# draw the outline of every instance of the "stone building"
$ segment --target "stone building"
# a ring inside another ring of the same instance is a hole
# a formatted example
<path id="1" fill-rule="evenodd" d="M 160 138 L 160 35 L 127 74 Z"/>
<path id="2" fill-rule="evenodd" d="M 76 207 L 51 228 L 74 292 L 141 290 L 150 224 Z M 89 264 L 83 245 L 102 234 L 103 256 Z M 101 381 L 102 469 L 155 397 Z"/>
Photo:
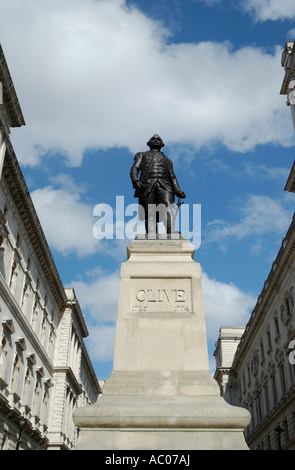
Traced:
<path id="1" fill-rule="evenodd" d="M 216 363 L 215 377 L 219 384 L 223 396 L 229 403 L 234 404 L 247 408 L 251 414 L 251 422 L 245 433 L 246 442 L 251 449 L 295 449 L 295 366 L 292 362 L 292 347 L 295 336 L 295 249 L 295 217 L 292 221 L 275 260 L 243 334 L 239 339 L 236 328 L 221 328 L 215 351 Z"/>
<path id="2" fill-rule="evenodd" d="M 219 383 L 221 392 L 228 401 L 247 408 L 251 413 L 251 422 L 245 433 L 246 440 L 250 449 L 272 449 L 295 450 L 295 214 L 272 266 L 244 332 L 239 339 L 237 328 L 221 327 L 215 351 L 216 363 L 215 377 Z M 291 108 L 293 121 L 295 127 L 295 50 L 293 42 L 287 42 L 282 55 L 282 62 L 285 72 L 281 93 L 287 95 L 287 103 Z M 285 187 L 286 191 L 295 192 L 295 164 L 293 164 Z"/>
<path id="3" fill-rule="evenodd" d="M 77 434 L 72 417 L 75 407 L 95 403 L 100 389 L 83 340 L 88 334 L 83 315 L 73 289 L 64 289 L 33 205 L 9 136 L 11 128 L 26 125 L 3 52 L 0 45 L 0 336 L 0 450 L 25 449 L 71 449 L 75 446 Z"/>
<path id="4" fill-rule="evenodd" d="M 287 100 L 286 104 L 291 107 L 292 118 L 295 127 L 295 101 L 294 97 L 295 89 L 295 55 L 294 42 L 286 42 L 284 50 L 282 54 L 281 64 L 285 71 L 283 82 L 281 87 L 280 94 L 287 95 Z"/>
<path id="5" fill-rule="evenodd" d="M 219 336 L 214 354 L 216 362 L 216 371 L 215 376 L 220 388 L 220 393 L 228 403 L 239 406 L 239 399 L 237 383 L 231 373 L 233 358 L 245 329 L 244 327 L 224 327 L 220 327 Z"/>
<path id="6" fill-rule="evenodd" d="M 287 97 L 286 105 L 290 107 L 294 128 L 295 130 L 295 51 L 294 42 L 287 42 L 283 51 L 282 56 L 281 64 L 285 71 L 283 82 L 281 87 L 280 94 L 288 96 Z M 295 193 L 295 161 L 292 168 L 285 186 L 285 190 L 291 192 Z"/>

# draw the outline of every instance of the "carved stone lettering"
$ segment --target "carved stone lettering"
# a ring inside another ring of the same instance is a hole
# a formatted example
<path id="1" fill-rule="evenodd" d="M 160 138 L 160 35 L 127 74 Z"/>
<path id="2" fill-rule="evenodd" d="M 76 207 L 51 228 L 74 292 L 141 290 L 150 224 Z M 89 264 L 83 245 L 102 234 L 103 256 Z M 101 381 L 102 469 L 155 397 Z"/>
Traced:
<path id="1" fill-rule="evenodd" d="M 134 278 L 132 279 L 131 300 L 131 312 L 161 312 L 165 311 L 180 312 L 192 312 L 191 297 L 191 280 L 186 278 L 182 279 L 158 278 L 160 279 L 148 278 L 142 279 Z"/>

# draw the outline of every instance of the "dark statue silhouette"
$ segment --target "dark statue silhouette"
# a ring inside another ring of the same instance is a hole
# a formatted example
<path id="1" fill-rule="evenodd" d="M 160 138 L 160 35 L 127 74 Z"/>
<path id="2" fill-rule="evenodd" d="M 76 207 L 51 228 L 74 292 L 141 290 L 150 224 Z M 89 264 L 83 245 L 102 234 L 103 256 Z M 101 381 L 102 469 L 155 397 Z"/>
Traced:
<path id="1" fill-rule="evenodd" d="M 140 152 L 135 155 L 133 164 L 130 174 L 135 192 L 134 197 L 139 198 L 139 218 L 145 221 L 146 233 L 152 236 L 158 234 L 158 222 L 163 221 L 168 235 L 174 233 L 175 229 L 174 224 L 177 212 L 181 203 L 181 199 L 185 198 L 186 194 L 181 190 L 173 169 L 173 165 L 171 161 L 161 150 L 164 144 L 160 136 L 156 134 L 146 143 L 151 149 L 145 152 Z M 176 212 L 174 212 L 175 206 L 175 195 L 179 198 L 176 208 Z M 156 206 L 164 210 L 156 210 Z"/>

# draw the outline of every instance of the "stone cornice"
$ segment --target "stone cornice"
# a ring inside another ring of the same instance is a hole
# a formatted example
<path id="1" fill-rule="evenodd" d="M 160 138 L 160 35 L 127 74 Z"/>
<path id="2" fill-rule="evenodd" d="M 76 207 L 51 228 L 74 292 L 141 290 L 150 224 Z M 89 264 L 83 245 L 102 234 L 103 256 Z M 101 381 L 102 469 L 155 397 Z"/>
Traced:
<path id="1" fill-rule="evenodd" d="M 80 332 L 82 338 L 87 337 L 89 333 L 81 310 L 80 305 L 76 297 L 75 292 L 73 288 L 67 288 L 68 287 L 64 288 L 67 299 L 67 301 L 66 306 L 71 309 L 74 313 L 77 326 L 79 326 Z"/>
<path id="2" fill-rule="evenodd" d="M 64 310 L 67 300 L 63 286 L 58 273 L 48 245 L 38 217 L 34 207 L 27 187 L 10 141 L 8 141 L 6 154 L 3 169 L 3 175 L 11 192 L 11 196 L 21 216 L 29 237 L 39 261 L 40 265 L 42 269 L 59 308 Z"/>
<path id="3" fill-rule="evenodd" d="M 280 94 L 285 95 L 288 93 L 288 88 L 290 81 L 294 79 L 295 75 L 295 55 L 294 42 L 287 42 L 285 46 L 285 48 L 282 54 L 282 58 L 281 62 L 282 68 L 283 66 L 285 70 L 285 74 L 281 88 Z"/>
<path id="4" fill-rule="evenodd" d="M 76 395 L 79 396 L 82 392 L 82 388 L 75 375 L 71 367 L 69 367 L 58 366 L 54 368 L 54 374 L 65 374 L 70 385 Z"/>
<path id="5" fill-rule="evenodd" d="M 285 274 L 287 266 L 294 260 L 295 252 L 295 213 L 286 235 L 284 238 L 277 256 L 273 263 L 272 268 L 265 283 L 257 302 L 252 312 L 249 322 L 247 323 L 245 331 L 237 348 L 234 358 L 232 367 L 234 371 L 238 371 L 239 367 L 242 362 L 245 355 L 251 346 L 248 340 L 250 338 L 254 335 L 264 318 L 264 315 L 274 296 L 278 287 L 282 281 L 282 279 Z"/>
<path id="6" fill-rule="evenodd" d="M 295 160 L 294 162 L 291 169 L 288 179 L 285 186 L 284 190 L 287 191 L 295 193 Z"/>
<path id="7" fill-rule="evenodd" d="M 10 127 L 19 127 L 25 124 L 24 118 L 21 109 L 15 89 L 12 80 L 6 61 L 2 47 L 0 46 L 0 80 L 3 86 L 3 99 L 6 111 L 9 119 L 9 123 Z"/>

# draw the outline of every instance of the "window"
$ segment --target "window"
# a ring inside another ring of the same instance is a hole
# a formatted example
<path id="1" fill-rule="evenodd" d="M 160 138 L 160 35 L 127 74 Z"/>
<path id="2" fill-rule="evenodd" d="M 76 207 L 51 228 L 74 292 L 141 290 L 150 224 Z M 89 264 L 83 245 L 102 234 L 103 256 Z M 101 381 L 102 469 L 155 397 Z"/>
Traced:
<path id="1" fill-rule="evenodd" d="M 289 440 L 289 432 L 287 419 L 284 419 L 284 434 L 285 442 L 287 443 Z"/>
<path id="2" fill-rule="evenodd" d="M 45 388 L 43 396 L 42 406 L 41 413 L 41 420 L 43 424 L 47 424 L 47 416 L 49 399 L 50 389 L 50 383 L 46 383 L 48 384 L 45 384 Z"/>
<path id="3" fill-rule="evenodd" d="M 268 386 L 266 383 L 263 390 L 264 390 L 264 397 L 265 409 L 265 413 L 268 414 L 269 410 L 269 401 L 268 390 Z"/>
<path id="4" fill-rule="evenodd" d="M 8 350 L 8 340 L 6 336 L 3 336 L 0 348 L 0 376 L 3 380 L 4 379 L 6 374 L 5 375 L 6 362 Z"/>
<path id="5" fill-rule="evenodd" d="M 25 315 L 26 315 L 27 305 L 29 293 L 29 286 L 27 282 L 25 282 L 23 290 L 21 305 L 21 309 L 24 314 Z"/>
<path id="6" fill-rule="evenodd" d="M 288 318 L 291 314 L 289 299 L 287 298 L 285 301 L 285 311 Z"/>
<path id="7" fill-rule="evenodd" d="M 35 384 L 34 394 L 32 411 L 32 415 L 34 416 L 38 415 L 39 407 L 39 399 L 41 386 L 40 385 L 40 380 L 38 377 Z"/>
<path id="8" fill-rule="evenodd" d="M 264 349 L 263 341 L 261 341 L 260 346 L 261 360 L 263 361 L 265 360 Z"/>
<path id="9" fill-rule="evenodd" d="M 53 358 L 54 345 L 55 341 L 55 333 L 53 328 L 51 325 L 51 329 L 49 337 L 48 346 L 48 354 L 51 359 Z"/>
<path id="10" fill-rule="evenodd" d="M 13 294 L 15 293 L 16 285 L 16 281 L 18 273 L 18 265 L 16 261 L 17 260 L 14 260 L 12 266 L 10 277 L 9 286 L 10 289 Z"/>
<path id="11" fill-rule="evenodd" d="M 270 377 L 272 389 L 273 403 L 274 406 L 277 402 L 277 397 L 276 384 L 275 375 L 273 375 Z"/>
<path id="12" fill-rule="evenodd" d="M 6 430 L 3 435 L 2 443 L 1 446 L 1 450 L 8 450 L 9 448 L 9 434 Z"/>
<path id="13" fill-rule="evenodd" d="M 26 405 L 28 405 L 29 395 L 30 388 L 32 380 L 32 369 L 30 365 L 29 364 L 26 371 L 25 380 L 23 394 L 23 403 Z"/>
<path id="14" fill-rule="evenodd" d="M 286 386 L 284 370 L 283 364 L 280 364 L 278 368 L 279 368 L 280 381 L 281 387 L 282 395 L 285 394 L 286 390 Z"/>
<path id="15" fill-rule="evenodd" d="M 272 345 L 270 331 L 268 330 L 266 334 L 267 335 L 267 339 L 268 349 L 270 350 L 272 349 Z"/>
<path id="16" fill-rule="evenodd" d="M 34 305 L 31 320 L 31 325 L 33 330 L 37 329 L 36 328 L 38 312 L 38 305 L 39 303 L 37 297 L 35 297 Z"/>
<path id="17" fill-rule="evenodd" d="M 13 366 L 13 371 L 12 375 L 11 388 L 12 392 L 16 393 L 18 390 L 18 383 L 21 364 L 21 358 L 19 353 L 16 353 Z"/>
<path id="18" fill-rule="evenodd" d="M 46 318 L 45 313 L 43 316 L 41 328 L 40 337 L 40 341 L 43 346 L 44 344 L 46 328 Z"/>
<path id="19" fill-rule="evenodd" d="M 279 325 L 277 317 L 276 316 L 274 320 L 275 326 L 275 330 L 277 335 L 281 334 L 280 333 Z"/>
<path id="20" fill-rule="evenodd" d="M 260 393 L 257 393 L 256 397 L 255 398 L 256 410 L 257 422 L 258 424 L 261 420 L 262 419 L 261 408 Z"/>

